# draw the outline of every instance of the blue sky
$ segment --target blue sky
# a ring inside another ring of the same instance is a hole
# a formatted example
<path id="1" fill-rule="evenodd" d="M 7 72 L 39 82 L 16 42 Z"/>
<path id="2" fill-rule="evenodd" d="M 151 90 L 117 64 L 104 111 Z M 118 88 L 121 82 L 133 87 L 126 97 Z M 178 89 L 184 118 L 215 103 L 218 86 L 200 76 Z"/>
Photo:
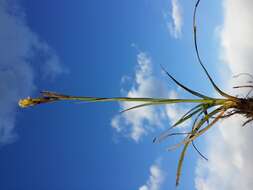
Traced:
<path id="1" fill-rule="evenodd" d="M 158 107 L 146 108 L 119 115 L 119 111 L 131 105 L 128 104 L 108 103 L 89 104 L 83 103 L 56 103 L 25 109 L 17 108 L 17 102 L 19 98 L 38 95 L 40 90 L 48 90 L 76 95 L 111 97 L 118 96 L 190 97 L 175 86 L 161 71 L 160 64 L 186 85 L 199 91 L 214 94 L 195 58 L 191 26 L 194 1 L 170 0 L 137 0 L 119 1 L 115 0 L 99 1 L 85 1 L 81 0 L 67 1 L 0 0 L 0 23 L 2 30 L 0 34 L 1 47 L 0 60 L 0 88 L 2 92 L 0 116 L 0 141 L 2 145 L 0 152 L 0 188 L 4 190 L 27 190 L 31 189 L 46 190 L 122 189 L 153 190 L 174 189 L 177 163 L 180 151 L 167 152 L 165 148 L 180 140 L 175 137 L 161 144 L 153 144 L 152 140 L 171 124 L 186 110 L 186 106 Z M 218 83 L 226 89 L 230 82 L 224 82 L 224 76 L 230 76 L 238 71 L 248 70 L 251 64 L 246 61 L 239 67 L 232 61 L 251 56 L 252 47 L 247 43 L 247 35 L 253 30 L 241 22 L 229 19 L 234 10 L 232 5 L 236 4 L 229 0 L 222 2 L 216 0 L 202 2 L 198 14 L 198 25 L 200 49 L 208 69 Z M 210 136 L 197 141 L 199 149 L 213 159 L 209 164 L 202 163 L 196 152 L 191 147 L 186 157 L 179 189 L 216 189 L 221 186 L 225 189 L 236 189 L 236 185 L 232 186 L 224 185 L 222 179 L 215 177 L 222 168 L 217 162 L 226 160 L 223 150 L 236 158 L 227 162 L 227 168 L 244 173 L 243 167 L 251 159 L 243 160 L 244 152 L 240 152 L 238 146 L 228 143 L 228 149 L 222 147 L 234 133 L 219 131 Z M 236 57 L 231 56 L 238 50 L 232 45 L 237 43 L 232 22 L 243 26 L 246 39 L 240 44 L 241 50 L 248 48 L 249 54 Z M 218 136 L 224 143 L 218 144 L 221 148 L 217 152 L 212 147 Z M 238 11 L 245 12 L 252 3 L 245 1 Z M 251 21 L 247 16 L 242 14 L 246 24 Z M 241 143 L 250 138 L 242 135 Z M 237 151 L 227 151 L 232 147 Z M 226 170 L 224 177 L 231 171 Z M 243 180 L 241 184 L 249 184 Z"/>

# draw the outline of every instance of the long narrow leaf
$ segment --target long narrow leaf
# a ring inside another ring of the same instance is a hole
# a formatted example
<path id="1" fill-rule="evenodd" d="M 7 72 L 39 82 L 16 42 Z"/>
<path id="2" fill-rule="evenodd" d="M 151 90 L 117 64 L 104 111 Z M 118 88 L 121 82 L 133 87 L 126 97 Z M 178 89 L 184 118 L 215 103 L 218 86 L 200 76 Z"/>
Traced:
<path id="1" fill-rule="evenodd" d="M 189 114 L 202 106 L 202 104 L 199 104 L 195 106 L 185 113 L 181 118 L 184 118 Z"/>
<path id="2" fill-rule="evenodd" d="M 200 107 L 199 109 L 186 116 L 183 118 L 182 118 L 168 129 L 153 140 L 154 143 L 159 143 L 166 139 L 169 135 L 170 134 L 170 130 L 175 127 L 184 122 L 196 114 L 202 110 Z"/>
<path id="3" fill-rule="evenodd" d="M 203 111 L 199 112 L 199 113 L 196 117 L 193 123 L 192 128 L 192 132 L 193 130 L 194 129 L 197 122 L 198 122 L 201 115 L 202 113 L 203 115 Z"/>
<path id="4" fill-rule="evenodd" d="M 189 140 L 191 141 L 195 139 L 204 133 L 212 127 L 218 120 L 222 118 L 222 117 L 225 112 L 225 110 L 221 111 L 219 115 L 207 126 L 198 132 L 190 139 Z"/>
<path id="5" fill-rule="evenodd" d="M 177 169 L 176 180 L 176 186 L 180 185 L 179 184 L 180 179 L 181 175 L 182 167 L 186 151 L 189 145 L 189 142 L 185 144 L 180 156 L 180 157 Z"/>
<path id="6" fill-rule="evenodd" d="M 216 91 L 221 95 L 228 98 L 235 99 L 236 99 L 236 98 L 222 91 L 215 83 L 208 72 L 203 63 L 200 57 L 198 47 L 197 39 L 197 35 L 196 18 L 196 14 L 198 6 L 199 6 L 200 0 L 198 0 L 195 5 L 193 17 L 193 24 L 194 40 L 194 44 L 197 57 L 198 61 L 203 69 L 208 78 Z"/>
<path id="7" fill-rule="evenodd" d="M 198 149 L 195 144 L 193 140 L 192 143 L 192 144 L 194 148 L 197 152 L 204 160 L 208 161 L 208 158 L 203 155 Z"/>
<path id="8" fill-rule="evenodd" d="M 161 65 L 161 67 L 166 74 L 179 86 L 190 93 L 198 97 L 205 99 L 211 99 L 213 98 L 204 95 L 198 92 L 192 90 L 187 87 L 176 80 L 173 76 L 169 74 L 165 68 Z"/>
<path id="9" fill-rule="evenodd" d="M 160 143 L 161 142 L 165 139 L 167 138 L 168 134 L 170 134 L 170 132 L 169 131 L 177 126 L 191 118 L 198 113 L 199 113 L 197 117 L 197 118 L 203 113 L 204 113 L 205 110 L 212 107 L 212 105 L 211 104 L 205 108 L 204 105 L 205 104 L 200 104 L 198 105 L 193 108 L 180 118 L 177 122 L 164 132 L 160 135 L 158 136 L 160 137 L 155 137 L 153 141 L 154 142 Z M 196 121 L 195 121 L 193 125 L 194 126 Z M 203 107 L 204 108 L 199 108 L 199 107 Z M 198 108 L 200 109 L 197 109 Z"/>
<path id="10" fill-rule="evenodd" d="M 200 112 L 202 109 L 203 108 L 200 108 L 198 109 L 193 112 L 182 118 L 174 124 L 171 128 L 173 128 L 177 126 L 191 118 L 196 114 Z"/>
<path id="11" fill-rule="evenodd" d="M 196 134 L 200 128 L 207 120 L 208 119 L 213 116 L 220 112 L 221 110 L 220 106 L 219 108 L 216 109 L 208 114 L 208 116 L 206 116 L 201 120 L 200 120 L 198 124 L 193 130 L 191 135 L 186 137 L 185 139 L 178 143 L 172 146 L 167 149 L 168 150 L 170 151 L 175 149 L 186 143 L 191 141 L 195 139 Z M 213 122 L 216 118 L 207 126 L 207 127 L 214 124 Z"/>
<path id="12" fill-rule="evenodd" d="M 147 106 L 158 105 L 162 105 L 165 103 L 144 103 L 146 104 L 141 104 L 128 108 L 121 111 L 120 113 L 123 113 L 131 110 L 136 109 Z"/>

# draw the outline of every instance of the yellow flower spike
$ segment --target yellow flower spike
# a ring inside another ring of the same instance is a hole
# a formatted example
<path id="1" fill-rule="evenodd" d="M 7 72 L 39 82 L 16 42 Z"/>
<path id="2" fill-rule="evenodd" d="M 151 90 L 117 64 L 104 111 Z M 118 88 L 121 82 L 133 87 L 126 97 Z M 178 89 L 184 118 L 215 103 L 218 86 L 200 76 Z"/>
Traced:
<path id="1" fill-rule="evenodd" d="M 43 97 L 39 98 L 32 98 L 28 97 L 24 99 L 20 99 L 18 103 L 20 107 L 24 108 L 36 105 L 38 104 L 51 102 L 57 100 L 54 98 L 47 98 Z"/>
<path id="2" fill-rule="evenodd" d="M 27 107 L 34 105 L 33 98 L 32 100 L 29 96 L 28 98 L 22 99 L 20 99 L 18 103 L 20 107 L 24 108 Z"/>

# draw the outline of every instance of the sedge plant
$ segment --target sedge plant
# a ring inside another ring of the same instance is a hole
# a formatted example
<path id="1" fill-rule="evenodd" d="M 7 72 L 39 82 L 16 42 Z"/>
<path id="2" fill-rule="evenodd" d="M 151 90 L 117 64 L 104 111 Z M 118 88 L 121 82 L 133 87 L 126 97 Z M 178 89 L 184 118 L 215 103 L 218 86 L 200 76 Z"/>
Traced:
<path id="1" fill-rule="evenodd" d="M 42 91 L 40 97 L 34 98 L 27 98 L 19 100 L 19 106 L 23 108 L 47 103 L 63 101 L 73 101 L 96 102 L 109 102 L 113 101 L 120 102 L 134 102 L 139 104 L 122 111 L 123 112 L 147 106 L 162 105 L 185 103 L 195 104 L 195 106 L 186 113 L 173 125 L 152 141 L 155 143 L 159 143 L 171 136 L 183 134 L 185 135 L 182 141 L 168 149 L 171 150 L 183 146 L 183 148 L 178 162 L 176 178 L 176 187 L 179 183 L 184 158 L 188 147 L 192 144 L 193 146 L 204 159 L 206 159 L 199 151 L 194 144 L 194 140 L 208 131 L 216 123 L 222 119 L 230 117 L 236 114 L 244 115 L 247 119 L 243 126 L 253 121 L 253 98 L 248 97 L 244 98 L 235 97 L 221 90 L 213 80 L 201 60 L 199 53 L 197 41 L 196 13 L 200 2 L 199 0 L 195 4 L 193 16 L 193 23 L 194 45 L 198 61 L 215 90 L 222 98 L 216 98 L 208 96 L 188 88 L 177 80 L 162 67 L 163 71 L 167 74 L 169 78 L 186 91 L 196 97 L 192 99 L 177 99 L 155 98 L 150 98 L 118 97 L 106 98 L 96 97 L 76 96 L 68 95 L 47 91 Z M 172 130 L 189 119 L 194 119 L 192 126 L 191 131 L 184 133 L 172 132 Z M 244 85 L 242 86 L 237 86 L 234 88 L 253 88 L 253 85 Z"/>

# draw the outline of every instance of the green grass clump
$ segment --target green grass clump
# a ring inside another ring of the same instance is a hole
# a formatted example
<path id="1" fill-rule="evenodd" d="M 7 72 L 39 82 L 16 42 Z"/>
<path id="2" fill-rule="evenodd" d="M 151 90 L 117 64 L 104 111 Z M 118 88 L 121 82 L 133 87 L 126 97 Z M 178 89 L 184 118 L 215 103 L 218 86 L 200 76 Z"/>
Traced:
<path id="1" fill-rule="evenodd" d="M 122 102 L 135 102 L 140 104 L 122 111 L 123 112 L 128 111 L 142 107 L 156 105 L 163 105 L 183 103 L 189 103 L 196 105 L 186 113 L 173 125 L 159 136 L 154 138 L 153 142 L 157 143 L 161 142 L 170 136 L 184 134 L 185 136 L 183 140 L 169 149 L 174 149 L 183 146 L 183 149 L 180 156 L 177 169 L 176 180 L 176 185 L 179 185 L 183 162 L 187 149 L 191 143 L 202 157 L 206 159 L 198 150 L 194 144 L 194 140 L 208 131 L 216 123 L 222 119 L 224 119 L 236 114 L 244 115 L 247 119 L 244 125 L 245 125 L 253 120 L 253 98 L 245 97 L 247 98 L 239 98 L 223 92 L 215 83 L 211 77 L 203 64 L 199 54 L 197 42 L 196 13 L 200 0 L 198 0 L 194 7 L 193 20 L 194 44 L 198 61 L 216 91 L 223 98 L 216 98 L 205 95 L 191 89 L 185 86 L 168 73 L 162 66 L 162 68 L 167 75 L 179 86 L 196 97 L 193 99 L 177 99 L 155 98 L 138 98 L 122 97 L 104 98 L 96 97 L 74 96 L 66 95 L 48 91 L 41 92 L 41 96 L 37 98 L 27 98 L 19 100 L 19 106 L 23 108 L 40 104 L 63 101 L 73 101 L 96 102 L 109 102 L 113 101 Z M 190 132 L 184 133 L 172 132 L 173 129 L 191 118 L 195 118 Z M 241 85 L 234 88 L 251 88 L 253 89 L 251 85 Z"/>

